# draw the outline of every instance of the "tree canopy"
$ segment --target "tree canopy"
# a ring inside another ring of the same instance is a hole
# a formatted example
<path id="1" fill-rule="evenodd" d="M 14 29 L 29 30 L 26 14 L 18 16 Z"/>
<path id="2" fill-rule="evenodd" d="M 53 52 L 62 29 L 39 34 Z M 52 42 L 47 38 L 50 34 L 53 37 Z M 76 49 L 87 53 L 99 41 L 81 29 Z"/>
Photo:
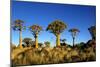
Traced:
<path id="1" fill-rule="evenodd" d="M 39 33 L 42 29 L 42 27 L 38 25 L 33 25 L 29 27 L 29 28 L 33 35 L 35 35 Z"/>
<path id="2" fill-rule="evenodd" d="M 46 30 L 47 31 L 49 31 L 57 36 L 57 34 L 59 34 L 63 32 L 67 27 L 67 26 L 64 22 L 59 20 L 56 20 L 54 21 L 50 24 L 48 26 Z"/>
<path id="3" fill-rule="evenodd" d="M 19 19 L 17 19 L 17 21 L 16 19 L 12 25 L 13 30 L 20 31 L 26 28 L 24 25 L 24 21 L 23 21 Z"/>
<path id="4" fill-rule="evenodd" d="M 75 37 L 77 33 L 77 32 L 81 32 L 76 28 L 73 28 L 68 31 L 72 33 L 72 37 Z"/>

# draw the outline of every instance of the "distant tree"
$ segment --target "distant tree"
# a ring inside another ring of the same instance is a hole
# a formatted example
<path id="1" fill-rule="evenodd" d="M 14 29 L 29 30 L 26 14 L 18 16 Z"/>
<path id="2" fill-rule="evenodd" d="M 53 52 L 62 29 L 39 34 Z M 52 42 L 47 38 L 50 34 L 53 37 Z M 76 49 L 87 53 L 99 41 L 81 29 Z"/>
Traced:
<path id="1" fill-rule="evenodd" d="M 83 42 L 80 43 L 81 47 L 82 46 L 86 44 Z"/>
<path id="2" fill-rule="evenodd" d="M 24 44 L 22 44 L 23 48 L 25 48 L 27 46 Z"/>
<path id="3" fill-rule="evenodd" d="M 38 48 L 38 35 L 42 29 L 42 27 L 38 25 L 33 25 L 29 27 L 30 31 L 31 31 L 33 36 L 34 36 L 35 40 L 35 48 Z"/>
<path id="4" fill-rule="evenodd" d="M 73 48 L 72 47 L 72 45 L 68 44 L 67 43 L 67 47 Z"/>
<path id="5" fill-rule="evenodd" d="M 89 28 L 88 29 L 92 37 L 92 39 L 94 39 L 95 41 L 96 37 L 96 27 L 94 26 L 92 26 Z"/>
<path id="6" fill-rule="evenodd" d="M 32 47 L 35 47 L 35 41 L 31 41 L 30 43 Z"/>
<path id="7" fill-rule="evenodd" d="M 56 36 L 56 46 L 60 46 L 60 35 L 67 27 L 67 25 L 63 22 L 59 20 L 56 20 L 54 21 L 50 24 L 48 26 L 46 30 L 51 32 L 52 33 Z"/>
<path id="8" fill-rule="evenodd" d="M 39 47 L 42 47 L 43 45 L 43 43 L 38 43 Z"/>
<path id="9" fill-rule="evenodd" d="M 19 19 L 17 19 L 17 21 L 16 19 L 12 25 L 13 30 L 15 31 L 19 31 L 19 45 L 21 49 L 22 47 L 22 30 L 26 29 L 25 28 L 24 24 L 23 26 L 24 23 L 25 22 Z"/>
<path id="10" fill-rule="evenodd" d="M 29 47 L 32 40 L 31 38 L 24 38 L 23 41 L 27 46 L 28 47 Z"/>
<path id="11" fill-rule="evenodd" d="M 48 41 L 44 42 L 44 43 L 46 47 L 50 47 L 50 43 L 51 42 Z"/>
<path id="12" fill-rule="evenodd" d="M 86 44 L 83 42 L 80 43 L 75 46 L 77 47 L 81 50 L 84 50 L 82 49 L 86 48 Z"/>
<path id="13" fill-rule="evenodd" d="M 60 42 L 61 40 L 64 44 L 66 40 L 67 39 L 60 39 Z"/>
<path id="14" fill-rule="evenodd" d="M 73 46 L 75 46 L 75 38 L 78 32 L 80 32 L 78 29 L 74 28 L 70 29 L 69 32 L 71 32 L 71 35 L 73 39 Z"/>
<path id="15" fill-rule="evenodd" d="M 61 46 L 66 46 L 67 45 L 65 41 L 67 40 L 65 39 L 60 39 L 61 43 L 62 41 Z"/>

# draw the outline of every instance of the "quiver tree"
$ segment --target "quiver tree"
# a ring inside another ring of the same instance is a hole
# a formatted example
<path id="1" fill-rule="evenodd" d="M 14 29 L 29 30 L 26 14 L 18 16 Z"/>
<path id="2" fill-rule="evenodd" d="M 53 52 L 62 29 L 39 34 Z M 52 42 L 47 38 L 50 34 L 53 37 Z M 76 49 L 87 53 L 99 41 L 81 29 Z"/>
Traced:
<path id="1" fill-rule="evenodd" d="M 91 35 L 92 39 L 94 39 L 95 41 L 96 37 L 96 27 L 94 26 L 92 26 L 89 28 L 88 29 Z"/>
<path id="2" fill-rule="evenodd" d="M 37 25 L 33 25 L 29 27 L 30 31 L 31 31 L 33 36 L 34 36 L 35 40 L 35 48 L 38 48 L 38 35 L 42 29 L 42 27 Z"/>
<path id="3" fill-rule="evenodd" d="M 59 20 L 56 20 L 54 21 L 50 24 L 48 26 L 46 30 L 51 32 L 52 33 L 56 36 L 56 46 L 60 46 L 60 35 L 67 27 L 67 25 L 63 22 Z"/>
<path id="4" fill-rule="evenodd" d="M 17 21 L 16 19 L 12 25 L 13 30 L 15 31 L 19 31 L 19 47 L 22 48 L 22 30 L 26 29 L 25 28 L 24 24 L 23 26 L 24 22 L 22 20 L 18 19 Z"/>
<path id="5" fill-rule="evenodd" d="M 73 46 L 75 46 L 75 38 L 78 32 L 80 32 L 78 29 L 74 28 L 70 29 L 69 32 L 71 32 L 71 35 L 73 39 Z"/>
<path id="6" fill-rule="evenodd" d="M 32 46 L 31 45 L 31 43 L 32 39 L 30 38 L 24 38 L 23 41 L 27 46 L 28 47 Z"/>

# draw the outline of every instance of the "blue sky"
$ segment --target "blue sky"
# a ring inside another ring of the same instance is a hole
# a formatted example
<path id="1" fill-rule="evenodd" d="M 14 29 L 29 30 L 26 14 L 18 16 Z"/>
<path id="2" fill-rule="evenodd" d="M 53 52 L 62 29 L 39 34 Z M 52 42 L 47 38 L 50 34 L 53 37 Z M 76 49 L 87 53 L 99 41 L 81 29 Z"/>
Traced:
<path id="1" fill-rule="evenodd" d="M 44 31 L 41 31 L 38 38 L 39 42 L 50 41 L 53 47 L 55 45 L 56 41 L 56 37 L 51 33 L 47 31 L 45 31 L 45 30 L 48 25 L 49 24 L 53 21 L 58 19 L 64 21 L 68 26 L 68 28 L 62 33 L 61 34 L 61 39 L 65 38 L 66 39 L 67 39 L 66 43 L 72 44 L 72 39 L 71 34 L 67 31 L 72 28 L 77 28 L 81 31 L 80 32 L 77 37 L 76 39 L 76 43 L 82 42 L 86 42 L 90 39 L 91 39 L 90 33 L 88 32 L 88 28 L 91 26 L 96 24 L 96 7 L 94 6 L 87 6 L 77 5 L 61 4 L 53 4 L 47 3 L 31 2 L 25 2 L 17 1 L 13 1 L 12 4 L 12 22 L 17 19 L 20 19 L 24 21 L 26 26 L 28 26 L 26 27 L 30 26 L 34 24 L 37 24 L 43 27 Z M 17 45 L 19 42 L 19 32 L 17 31 L 13 31 L 12 29 L 12 43 L 13 43 Z M 34 38 L 30 31 L 28 29 L 24 31 L 23 32 L 22 36 L 23 38 L 27 37 L 32 38 L 34 41 Z"/>

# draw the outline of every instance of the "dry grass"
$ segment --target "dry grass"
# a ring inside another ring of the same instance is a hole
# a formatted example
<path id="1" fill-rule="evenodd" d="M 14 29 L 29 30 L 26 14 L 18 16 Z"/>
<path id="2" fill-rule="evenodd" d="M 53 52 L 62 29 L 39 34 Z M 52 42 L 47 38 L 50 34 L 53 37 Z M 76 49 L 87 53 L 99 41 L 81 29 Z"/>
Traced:
<path id="1" fill-rule="evenodd" d="M 15 65 L 30 65 L 43 64 L 47 64 L 62 63 L 77 62 L 79 62 L 83 61 L 81 62 L 86 61 L 95 61 L 96 59 L 96 55 L 93 47 L 84 48 L 84 50 L 69 48 L 71 47 L 58 47 L 50 48 L 44 47 L 46 48 L 38 48 L 40 49 L 32 48 L 25 48 L 21 49 L 17 48 L 13 50 L 12 55 L 12 64 Z M 15 56 L 16 54 L 16 58 Z"/>

